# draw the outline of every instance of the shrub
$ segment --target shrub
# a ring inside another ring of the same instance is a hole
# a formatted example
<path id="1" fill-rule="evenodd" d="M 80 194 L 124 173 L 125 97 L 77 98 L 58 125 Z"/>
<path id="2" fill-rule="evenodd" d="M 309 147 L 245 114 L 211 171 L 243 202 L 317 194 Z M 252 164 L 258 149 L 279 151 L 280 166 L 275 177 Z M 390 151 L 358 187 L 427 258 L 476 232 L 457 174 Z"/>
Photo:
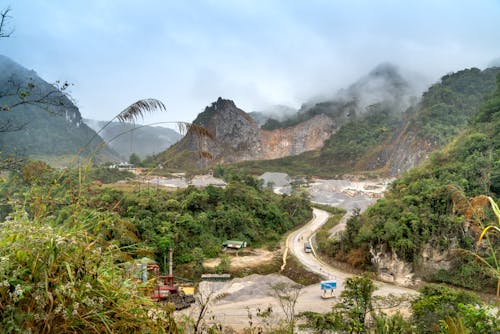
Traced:
<path id="1" fill-rule="evenodd" d="M 24 212 L 18 210 L 0 225 L 0 325 L 4 332 L 59 333 L 119 333 L 130 332 L 153 333 L 172 332 L 176 331 L 176 325 L 171 316 L 173 309 L 169 307 L 160 308 L 143 294 L 132 280 L 126 278 L 126 269 L 118 264 L 123 254 L 114 244 L 98 243 L 77 227 L 70 230 L 52 227 L 43 222 L 29 220 Z"/>

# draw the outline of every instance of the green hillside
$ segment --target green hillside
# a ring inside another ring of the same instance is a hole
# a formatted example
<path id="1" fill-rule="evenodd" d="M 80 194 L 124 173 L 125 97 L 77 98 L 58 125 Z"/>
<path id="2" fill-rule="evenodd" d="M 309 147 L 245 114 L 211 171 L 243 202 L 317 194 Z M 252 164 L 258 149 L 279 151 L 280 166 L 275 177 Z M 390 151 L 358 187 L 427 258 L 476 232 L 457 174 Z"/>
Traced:
<path id="1" fill-rule="evenodd" d="M 82 118 L 78 109 L 64 92 L 65 84 L 58 86 L 47 83 L 34 72 L 25 68 L 6 57 L 0 55 L 0 152 L 4 155 L 12 154 L 25 157 L 32 156 L 43 157 L 47 160 L 60 156 L 92 155 L 101 160 L 110 160 L 116 155 L 105 146 L 101 139 L 97 137 L 89 144 L 89 140 L 94 137 L 95 132 L 82 122 Z"/>
<path id="2" fill-rule="evenodd" d="M 420 151 L 429 152 L 446 144 L 463 129 L 480 105 L 485 95 L 492 93 L 495 88 L 495 75 L 500 72 L 500 67 L 483 70 L 473 68 L 446 75 L 424 92 L 419 103 L 402 112 L 396 108 L 394 104 L 382 103 L 371 105 L 365 113 L 356 115 L 328 139 L 319 151 L 307 152 L 300 155 L 267 161 L 252 161 L 235 164 L 236 168 L 242 169 L 255 173 L 259 173 L 270 170 L 288 173 L 294 175 L 314 175 L 322 177 L 332 177 L 345 173 L 373 171 L 386 174 L 393 159 L 399 159 L 398 154 L 412 154 Z M 411 143 L 400 152 L 396 152 L 396 147 L 412 137 Z"/>
<path id="3" fill-rule="evenodd" d="M 384 249 L 397 254 L 399 258 L 413 264 L 416 271 L 425 278 L 437 281 L 442 281 L 465 287 L 479 289 L 496 286 L 492 276 L 471 257 L 460 251 L 454 253 L 453 267 L 449 270 L 428 271 L 422 265 L 422 254 L 427 244 L 441 253 L 455 249 L 464 249 L 474 251 L 481 223 L 492 223 L 495 219 L 491 211 L 486 210 L 483 218 L 471 215 L 466 211 L 470 206 L 467 199 L 480 195 L 492 196 L 497 202 L 500 197 L 500 74 L 497 78 L 497 91 L 487 98 L 472 118 L 467 128 L 444 149 L 434 153 L 426 163 L 419 167 L 411 170 L 395 182 L 385 196 L 363 214 L 356 216 L 349 221 L 341 242 L 336 243 L 333 249 L 338 259 L 350 261 L 366 267 L 370 266 L 370 256 L 354 259 L 356 254 L 366 253 L 367 249 Z M 488 253 L 479 252 L 490 261 L 495 261 Z M 498 246 L 498 237 L 489 240 Z"/>

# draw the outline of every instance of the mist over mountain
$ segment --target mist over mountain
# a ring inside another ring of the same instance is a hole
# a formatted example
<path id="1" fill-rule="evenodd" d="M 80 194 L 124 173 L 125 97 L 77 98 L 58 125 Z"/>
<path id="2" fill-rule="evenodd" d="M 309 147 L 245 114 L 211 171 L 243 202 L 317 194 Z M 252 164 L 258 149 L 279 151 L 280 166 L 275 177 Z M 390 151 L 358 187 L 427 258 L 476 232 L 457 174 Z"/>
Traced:
<path id="1" fill-rule="evenodd" d="M 271 170 L 304 175 L 313 174 L 318 176 L 329 177 L 345 173 L 375 171 L 381 174 L 397 176 L 426 160 L 433 151 L 442 147 L 448 143 L 463 130 L 474 116 L 485 97 L 495 91 L 496 76 L 500 73 L 500 66 L 481 70 L 476 68 L 466 69 L 445 75 L 436 83 L 431 86 L 414 103 L 410 95 L 410 107 L 402 109 L 407 102 L 389 101 L 369 105 L 363 114 L 356 114 L 356 102 L 346 106 L 339 103 L 320 103 L 315 105 L 312 110 L 326 112 L 337 106 L 344 114 L 339 113 L 336 122 L 341 124 L 324 143 L 319 150 L 270 161 L 259 161 L 240 164 L 238 168 L 249 168 L 256 173 Z M 394 90 L 388 95 L 396 97 L 400 91 L 398 81 L 394 81 Z M 346 92 L 359 90 L 367 85 L 352 85 Z M 406 98 L 408 94 L 402 94 L 402 99 Z"/>
<path id="2" fill-rule="evenodd" d="M 174 130 L 159 126 L 150 126 L 137 124 L 117 122 L 112 122 L 102 130 L 99 134 L 110 147 L 119 154 L 122 160 L 126 161 L 133 152 L 143 159 L 148 156 L 159 153 L 165 150 L 176 142 L 181 138 L 180 134 Z M 82 120 L 91 128 L 95 131 L 102 129 L 107 123 L 106 121 L 100 121 L 88 119 Z"/>
<path id="3" fill-rule="evenodd" d="M 115 153 L 108 149 L 98 136 L 88 143 L 97 134 L 82 121 L 82 117 L 78 109 L 59 87 L 48 83 L 38 76 L 35 71 L 27 69 L 8 58 L 0 55 L 0 151 L 4 154 L 14 154 L 20 156 L 35 156 L 42 159 L 59 156 L 81 154 L 85 156 L 92 155 L 98 159 L 111 159 L 115 158 Z"/>
<path id="4" fill-rule="evenodd" d="M 370 106 L 377 104 L 382 104 L 393 111 L 401 113 L 407 109 L 411 104 L 416 102 L 416 97 L 418 90 L 408 79 L 404 77 L 396 66 L 389 63 L 384 63 L 379 65 L 366 75 L 362 77 L 348 87 L 337 92 L 330 97 L 317 98 L 303 104 L 297 113 L 284 119 L 280 116 L 269 118 L 262 127 L 268 130 L 292 126 L 309 119 L 317 115 L 322 114 L 329 116 L 335 119 L 345 121 L 364 114 L 370 110 Z"/>
<path id="5" fill-rule="evenodd" d="M 291 107 L 284 105 L 276 105 L 267 108 L 263 110 L 250 112 L 249 114 L 257 123 L 260 126 L 264 125 L 269 119 L 273 119 L 281 122 L 294 116 L 297 112 L 299 111 Z"/>

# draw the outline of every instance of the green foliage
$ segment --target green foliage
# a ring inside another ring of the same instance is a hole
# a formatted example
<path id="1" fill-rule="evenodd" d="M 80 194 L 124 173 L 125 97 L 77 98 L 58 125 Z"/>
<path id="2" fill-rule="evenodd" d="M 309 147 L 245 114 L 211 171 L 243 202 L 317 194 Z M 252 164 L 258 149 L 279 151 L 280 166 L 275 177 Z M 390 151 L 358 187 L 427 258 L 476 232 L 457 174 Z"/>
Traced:
<path id="1" fill-rule="evenodd" d="M 423 269 L 422 274 L 427 275 L 425 268 L 419 266 L 422 253 L 425 247 L 431 246 L 436 252 L 446 252 L 453 248 L 460 248 L 472 251 L 478 236 L 476 228 L 466 228 L 466 223 L 478 224 L 478 221 L 470 221 L 461 200 L 484 194 L 496 198 L 500 195 L 494 191 L 498 188 L 497 180 L 491 177 L 498 175 L 498 161 L 500 161 L 500 117 L 486 122 L 475 121 L 444 150 L 435 152 L 425 164 L 408 172 L 392 184 L 384 199 L 380 200 L 360 216 L 355 216 L 348 221 L 346 231 L 342 237 L 342 241 L 337 249 L 345 258 L 353 251 L 372 247 L 378 250 L 394 252 L 402 259 L 414 264 L 417 270 Z M 463 256 L 456 256 L 454 262 L 454 266 L 447 272 L 430 273 L 433 279 L 471 288 L 483 288 L 491 285 L 492 277 L 484 268 Z M 500 93 L 498 92 L 486 100 L 484 105 L 489 105 Z M 359 266 L 370 265 L 369 258 Z M 494 244 L 498 247 L 498 240 L 493 239 Z"/>
<path id="2" fill-rule="evenodd" d="M 330 165 L 334 164 L 339 167 L 345 170 L 352 167 L 372 150 L 391 137 L 396 129 L 401 126 L 402 122 L 401 115 L 395 113 L 390 109 L 383 105 L 373 105 L 364 117 L 359 117 L 355 120 L 343 126 L 325 142 L 320 154 L 319 163 Z"/>
<path id="3" fill-rule="evenodd" d="M 415 327 L 411 322 L 406 320 L 399 312 L 391 316 L 379 315 L 375 316 L 374 320 L 375 324 L 373 332 L 375 334 L 412 334 L 417 332 Z"/>
<path id="4" fill-rule="evenodd" d="M 167 237 L 174 246 L 176 263 L 190 262 L 194 259 L 192 250 L 198 246 L 206 257 L 214 257 L 218 255 L 223 241 L 229 239 L 243 240 L 256 247 L 277 242 L 282 234 L 298 224 L 302 223 L 311 217 L 311 211 L 307 197 L 298 195 L 290 196 L 275 195 L 269 190 L 260 188 L 262 184 L 252 178 L 245 178 L 241 182 L 231 182 L 225 189 L 212 186 L 201 189 L 192 187 L 174 192 L 161 190 L 136 192 L 125 194 L 113 190 L 103 189 L 98 194 L 93 196 L 92 205 L 96 207 L 110 207 L 137 228 L 139 239 L 153 249 L 160 262 L 164 253 L 159 246 L 161 239 Z"/>
<path id="5" fill-rule="evenodd" d="M 485 271 L 485 268 L 481 265 L 477 259 L 468 254 L 459 253 L 454 257 L 451 269 L 447 270 L 441 269 L 434 273 L 434 274 L 430 279 L 435 282 L 442 282 L 478 291 L 491 290 L 495 289 L 496 285 L 491 274 Z M 468 278 L 475 278 L 473 279 L 466 279 Z"/>
<path id="6" fill-rule="evenodd" d="M 441 82 L 432 86 L 424 93 L 420 107 L 420 112 L 413 117 L 411 121 L 416 129 L 418 129 L 417 134 L 424 140 L 431 143 L 435 146 L 439 146 L 445 144 L 452 138 L 458 134 L 460 129 L 464 127 L 469 119 L 476 113 L 477 109 L 481 104 L 485 95 L 492 93 L 495 89 L 495 75 L 500 71 L 494 68 L 481 71 L 476 68 L 471 68 L 441 77 Z"/>
<path id="7" fill-rule="evenodd" d="M 134 179 L 135 175 L 129 171 L 124 171 L 126 170 L 121 171 L 116 168 L 99 167 L 90 169 L 86 176 L 90 180 L 94 181 L 99 181 L 105 184 L 114 183 L 118 181 L 123 180 Z"/>
<path id="8" fill-rule="evenodd" d="M 373 312 L 372 295 L 376 288 L 370 278 L 364 276 L 362 277 L 354 277 L 346 279 L 344 286 L 344 289 L 341 294 L 341 303 L 337 304 L 334 309 L 344 316 L 344 326 L 352 333 L 365 333 L 367 317 L 369 313 Z"/>
<path id="9" fill-rule="evenodd" d="M 423 95 L 420 103 L 404 111 L 385 104 L 372 105 L 365 114 L 355 115 L 327 140 L 321 150 L 303 153 L 297 156 L 265 161 L 254 161 L 237 163 L 238 168 L 254 173 L 261 173 L 267 170 L 285 172 L 291 175 L 313 175 L 321 177 L 334 177 L 339 174 L 355 171 L 384 171 L 388 163 L 387 159 L 393 147 L 398 141 L 416 138 L 415 145 L 421 145 L 425 149 L 439 148 L 447 144 L 466 127 L 471 119 L 486 122 L 494 120 L 498 110 L 498 97 L 494 97 L 483 105 L 477 116 L 475 115 L 484 98 L 495 90 L 495 75 L 500 72 L 500 68 L 491 68 L 483 71 L 473 68 L 446 75 L 437 83 L 431 86 Z M 280 123 L 270 121 L 264 127 L 271 129 L 294 125 L 317 114 L 329 114 L 329 110 L 344 110 L 350 106 L 318 104 L 306 113 L 298 114 L 296 118 Z M 496 179 L 500 175 L 499 171 L 495 175 Z"/>
<path id="10" fill-rule="evenodd" d="M 127 332 L 164 333 L 176 331 L 176 326 L 172 316 L 173 309 L 156 305 L 139 290 L 139 286 L 125 278 L 127 274 L 126 267 L 120 264 L 124 254 L 113 244 L 101 243 L 83 231 L 80 226 L 75 226 L 71 229 L 60 227 L 51 227 L 47 222 L 30 220 L 20 208 L 0 226 L 0 326 L 5 333 L 46 333 L 50 332 L 65 333 L 83 332 L 90 333 L 118 333 Z"/>
<path id="11" fill-rule="evenodd" d="M 135 153 L 132 153 L 129 158 L 129 163 L 135 165 L 135 166 L 139 166 L 141 164 L 141 160 L 139 156 Z"/>
<path id="12" fill-rule="evenodd" d="M 466 328 L 470 330 L 471 333 L 475 333 L 490 334 L 500 333 L 500 314 L 498 309 L 494 309 L 490 307 L 473 305 L 474 304 L 466 304 L 460 303 L 457 305 L 458 311 L 458 315 L 462 320 Z"/>
<path id="13" fill-rule="evenodd" d="M 229 255 L 225 254 L 222 254 L 220 257 L 220 262 L 215 268 L 216 273 L 220 274 L 229 272 L 230 267 L 231 263 L 231 259 Z"/>
<path id="14" fill-rule="evenodd" d="M 299 328 L 310 330 L 313 334 L 323 334 L 333 332 L 338 328 L 337 318 L 330 313 L 323 314 L 310 311 L 306 311 L 299 314 L 300 318 L 304 319 L 305 323 L 300 325 L 299 324 Z"/>
<path id="15" fill-rule="evenodd" d="M 353 277 L 346 279 L 340 302 L 334 306 L 331 312 L 322 315 L 314 312 L 310 312 L 302 313 L 300 316 L 306 319 L 306 324 L 301 327 L 311 329 L 317 333 L 325 333 L 331 331 L 338 333 L 364 333 L 368 331 L 369 327 L 367 316 L 373 312 L 372 296 L 376 288 L 370 278 L 365 276 L 361 277 Z"/>
<path id="16" fill-rule="evenodd" d="M 479 297 L 471 293 L 445 287 L 441 285 L 427 285 L 419 290 L 420 294 L 412 303 L 412 314 L 413 320 L 421 333 L 431 333 L 436 332 L 439 328 L 439 321 L 447 318 L 445 317 L 454 317 L 458 314 L 459 308 L 459 304 L 480 305 Z"/>

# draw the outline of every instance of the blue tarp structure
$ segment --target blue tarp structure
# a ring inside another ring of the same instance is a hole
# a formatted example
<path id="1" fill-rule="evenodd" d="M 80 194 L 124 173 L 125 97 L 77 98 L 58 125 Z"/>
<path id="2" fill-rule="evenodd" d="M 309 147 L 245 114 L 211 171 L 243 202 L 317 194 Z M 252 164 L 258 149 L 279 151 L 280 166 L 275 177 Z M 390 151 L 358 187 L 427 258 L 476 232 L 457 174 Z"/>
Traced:
<path id="1" fill-rule="evenodd" d="M 321 281 L 321 290 L 331 290 L 336 289 L 337 285 L 336 281 L 332 280 L 328 280 L 330 281 Z"/>

